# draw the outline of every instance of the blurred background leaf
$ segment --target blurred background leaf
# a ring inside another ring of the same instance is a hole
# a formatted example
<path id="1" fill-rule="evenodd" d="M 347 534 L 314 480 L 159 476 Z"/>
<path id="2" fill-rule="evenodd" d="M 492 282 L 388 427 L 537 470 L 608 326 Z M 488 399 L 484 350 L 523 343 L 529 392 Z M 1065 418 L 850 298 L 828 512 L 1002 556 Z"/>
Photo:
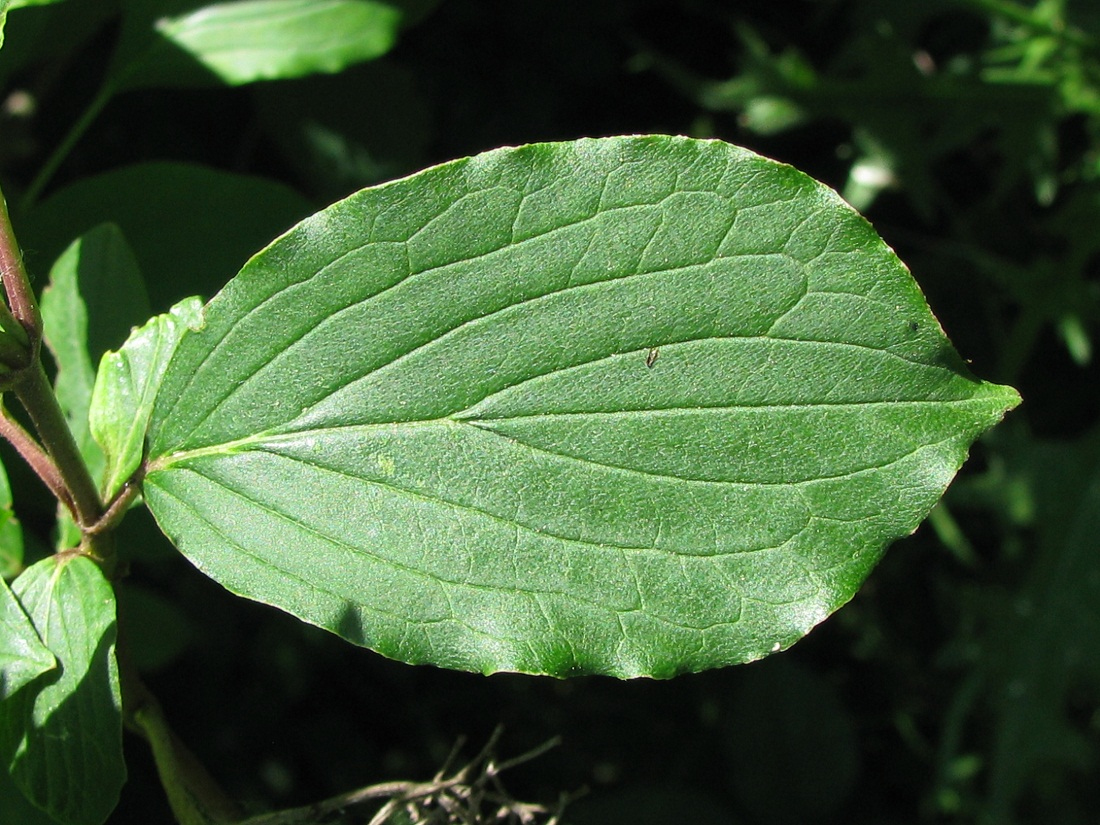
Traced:
<path id="1" fill-rule="evenodd" d="M 138 266 L 144 277 L 153 311 L 162 311 L 193 292 L 212 296 L 258 248 L 309 212 L 309 202 L 284 185 L 263 178 L 238 175 L 195 165 L 164 162 L 133 165 L 83 179 L 57 192 L 23 218 L 21 237 L 31 264 L 39 266 L 57 256 L 73 239 L 94 226 L 107 222 L 117 225 L 131 245 Z"/>
<path id="2" fill-rule="evenodd" d="M 49 284 L 42 290 L 41 305 L 46 342 L 56 369 L 54 386 L 57 397 L 81 454 L 96 484 L 102 483 L 105 467 L 103 452 L 93 438 L 89 426 L 89 411 L 99 358 L 110 348 L 120 346 L 132 326 L 143 321 L 149 315 L 149 305 L 143 282 L 132 253 L 118 227 L 112 224 L 101 224 L 76 239 L 51 267 Z M 56 546 L 59 551 L 75 547 L 80 543 L 80 533 L 68 512 L 59 505 Z"/>

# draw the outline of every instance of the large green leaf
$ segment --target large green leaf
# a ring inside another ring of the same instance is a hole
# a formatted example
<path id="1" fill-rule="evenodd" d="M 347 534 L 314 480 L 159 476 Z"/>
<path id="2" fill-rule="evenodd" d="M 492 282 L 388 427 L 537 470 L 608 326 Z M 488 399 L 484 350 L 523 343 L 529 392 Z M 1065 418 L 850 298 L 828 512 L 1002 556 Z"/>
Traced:
<path id="1" fill-rule="evenodd" d="M 402 12 L 394 3 L 377 0 L 231 0 L 224 2 L 205 3 L 194 0 L 126 0 L 123 34 L 110 81 L 120 87 L 205 85 L 211 82 L 238 85 L 264 80 L 300 77 L 319 72 L 333 73 L 360 62 L 376 58 L 391 49 L 402 21 Z"/>
<path id="2" fill-rule="evenodd" d="M 84 556 L 60 553 L 30 566 L 11 587 L 45 646 L 57 659 L 56 679 L 45 676 L 6 699 L 0 719 L 0 756 L 19 789 L 34 803 L 65 825 L 100 825 L 116 804 L 125 776 L 121 738 L 121 699 L 114 651 L 116 628 L 114 591 L 97 566 Z"/>
<path id="3" fill-rule="evenodd" d="M 0 770 L 0 822 L 22 825 L 57 825 L 56 821 L 42 810 L 35 807 L 30 803 L 14 783 L 6 771 Z"/>
<path id="4" fill-rule="evenodd" d="M 665 676 L 759 658 L 791 644 L 851 597 L 889 542 L 914 530 L 963 462 L 969 443 L 1019 400 L 1012 389 L 977 382 L 954 353 L 906 269 L 863 220 L 831 191 L 793 169 L 721 142 L 647 136 L 495 150 L 359 193 L 303 222 L 254 258 L 207 307 L 203 331 L 185 336 L 168 368 L 152 415 L 145 495 L 161 527 L 199 567 L 234 591 L 271 604 L 394 658 L 473 670 Z"/>

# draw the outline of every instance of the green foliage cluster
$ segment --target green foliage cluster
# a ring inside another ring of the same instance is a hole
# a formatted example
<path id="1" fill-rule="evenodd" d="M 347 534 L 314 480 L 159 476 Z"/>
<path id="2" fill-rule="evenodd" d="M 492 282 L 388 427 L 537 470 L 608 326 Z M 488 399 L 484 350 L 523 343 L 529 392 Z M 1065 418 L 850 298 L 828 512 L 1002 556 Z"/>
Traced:
<path id="1" fill-rule="evenodd" d="M 1100 757 L 1097 378 L 1100 14 L 1089 2 L 978 0 L 799 2 L 797 16 L 775 3 L 594 2 L 570 13 L 552 5 L 420 0 L 11 0 L 0 3 L 0 179 L 38 298 L 27 303 L 10 226 L 0 228 L 7 310 L 0 316 L 5 475 L 0 478 L 0 691 L 0 822 L 165 822 L 201 823 L 245 821 L 241 810 L 288 810 L 247 822 L 364 821 L 338 796 L 324 811 L 291 808 L 395 772 L 433 775 L 456 733 L 484 735 L 502 721 L 525 746 L 565 734 L 528 790 L 543 798 L 588 785 L 563 822 L 1087 822 L 1100 801 L 1089 777 Z M 439 808 L 389 806 L 374 821 L 468 821 L 471 789 L 497 800 L 498 819 L 553 815 L 502 800 L 462 772 L 431 787 Z M 1026 404 L 990 435 L 938 505 L 971 444 L 1019 400 L 1013 390 L 974 379 L 894 252 L 832 190 L 734 143 L 783 160 L 836 187 L 910 264 L 937 315 L 977 374 L 1020 387 Z M 667 683 L 489 677 L 401 666 L 348 646 L 349 640 L 399 660 L 479 672 L 680 677 Z M 931 511 L 926 527 L 886 556 L 854 602 L 792 651 L 733 669 L 791 645 L 853 596 L 891 541 L 911 534 Z M 228 788 L 228 799 L 182 745 L 173 726 Z M 689 134 L 584 140 L 578 135 Z M 40 328 L 48 377 L 34 358 Z"/>

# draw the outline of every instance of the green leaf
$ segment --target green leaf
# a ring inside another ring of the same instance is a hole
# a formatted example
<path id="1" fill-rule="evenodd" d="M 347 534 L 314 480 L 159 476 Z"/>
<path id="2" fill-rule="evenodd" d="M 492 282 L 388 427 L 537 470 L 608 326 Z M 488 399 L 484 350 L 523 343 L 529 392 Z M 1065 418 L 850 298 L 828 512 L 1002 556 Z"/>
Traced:
<path id="1" fill-rule="evenodd" d="M 124 88 L 159 85 L 204 85 L 212 81 L 236 86 L 263 80 L 294 78 L 317 73 L 334 73 L 354 64 L 379 57 L 392 47 L 403 16 L 395 4 L 370 0 L 235 0 L 218 3 L 151 3 L 147 0 L 130 0 L 128 25 L 116 64 L 115 81 Z M 166 14 L 165 5 L 174 10 Z"/>
<path id="2" fill-rule="evenodd" d="M 44 270 L 70 243 L 75 234 L 85 232 L 106 221 L 116 224 L 130 243 L 147 286 L 153 311 L 166 311 L 171 305 L 193 294 L 212 294 L 225 283 L 258 247 L 309 213 L 309 202 L 287 187 L 259 178 L 228 173 L 192 164 L 158 162 L 133 165 L 81 180 L 45 200 L 24 217 L 19 235 L 32 269 L 37 261 Z M 130 322 L 143 323 L 149 314 Z M 109 343 L 117 347 L 121 338 Z"/>
<path id="3" fill-rule="evenodd" d="M 0 463 L 0 578 L 7 579 L 13 578 L 22 568 L 24 550 L 22 529 L 12 510 L 12 500 L 10 486 L 4 467 Z"/>
<path id="4" fill-rule="evenodd" d="M 157 316 L 140 328 L 135 330 L 119 351 L 106 353 L 101 362 L 91 400 L 90 419 L 91 431 L 106 457 L 103 490 L 104 500 L 110 500 L 141 464 L 145 435 L 155 396 L 168 363 L 186 329 L 200 330 L 202 323 L 202 301 L 192 297 L 174 307 L 168 313 Z"/>
<path id="5" fill-rule="evenodd" d="M 114 808 L 125 777 L 121 738 L 121 700 L 114 651 L 116 629 L 114 594 L 98 567 L 86 557 L 62 553 L 34 564 L 15 581 L 12 588 L 42 641 L 59 662 L 55 679 L 36 681 L 6 700 L 0 720 L 0 753 L 12 777 L 25 796 L 64 825 L 100 825 Z"/>
<path id="6" fill-rule="evenodd" d="M 5 581 L 0 579 L 0 668 L 0 703 L 38 676 L 54 668 L 57 664 L 54 656 L 43 644 L 31 623 Z M 7 707 L 0 704 L 0 713 Z"/>
<path id="7" fill-rule="evenodd" d="M 830 190 L 794 169 L 717 141 L 642 136 L 499 149 L 361 192 L 310 218 L 257 255 L 207 307 L 204 330 L 184 337 L 168 369 L 151 420 L 145 495 L 162 529 L 193 562 L 232 591 L 272 604 L 395 659 L 475 670 L 661 677 L 759 658 L 793 643 L 850 598 L 889 542 L 914 530 L 960 467 L 970 442 L 1019 401 L 1015 391 L 974 380 L 951 348 L 908 272 L 865 222 Z"/>
<path id="8" fill-rule="evenodd" d="M 49 285 L 43 290 L 41 305 L 46 343 L 57 365 L 55 391 L 76 442 L 93 478 L 99 481 L 104 478 L 105 459 L 89 428 L 89 408 L 96 376 L 93 365 L 109 348 L 119 346 L 133 326 L 149 316 L 149 302 L 133 253 L 118 227 L 112 224 L 101 224 L 74 241 L 59 258 L 51 270 Z M 80 533 L 64 509 L 60 507 L 58 549 L 73 547 L 80 543 Z"/>
<path id="9" fill-rule="evenodd" d="M 55 340 L 46 339 L 62 370 L 71 363 L 73 371 L 80 369 L 75 365 L 83 358 L 82 366 L 89 369 L 108 350 L 120 346 L 135 324 L 145 321 L 150 313 L 148 297 L 133 251 L 117 224 L 104 223 L 87 230 L 66 249 L 51 268 L 50 282 L 42 293 L 42 309 L 45 324 L 54 323 Z M 79 345 L 62 339 L 74 336 L 79 339 Z"/>

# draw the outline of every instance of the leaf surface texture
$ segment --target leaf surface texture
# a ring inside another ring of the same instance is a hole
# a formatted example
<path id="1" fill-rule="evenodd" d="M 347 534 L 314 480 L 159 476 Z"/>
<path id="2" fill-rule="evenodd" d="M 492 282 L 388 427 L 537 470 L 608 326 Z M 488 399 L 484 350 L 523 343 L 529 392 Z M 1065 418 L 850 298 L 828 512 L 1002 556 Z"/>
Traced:
<path id="1" fill-rule="evenodd" d="M 668 676 L 762 657 L 791 644 L 851 597 L 889 542 L 914 530 L 963 462 L 969 443 L 1018 401 L 1014 391 L 974 380 L 950 346 L 908 272 L 867 223 L 827 188 L 789 167 L 721 142 L 646 136 L 499 149 L 361 192 L 304 221 L 261 253 L 207 306 L 203 331 L 182 338 L 152 411 L 145 495 L 162 528 L 199 567 L 234 591 L 271 604 L 396 659 L 481 671 Z"/>

